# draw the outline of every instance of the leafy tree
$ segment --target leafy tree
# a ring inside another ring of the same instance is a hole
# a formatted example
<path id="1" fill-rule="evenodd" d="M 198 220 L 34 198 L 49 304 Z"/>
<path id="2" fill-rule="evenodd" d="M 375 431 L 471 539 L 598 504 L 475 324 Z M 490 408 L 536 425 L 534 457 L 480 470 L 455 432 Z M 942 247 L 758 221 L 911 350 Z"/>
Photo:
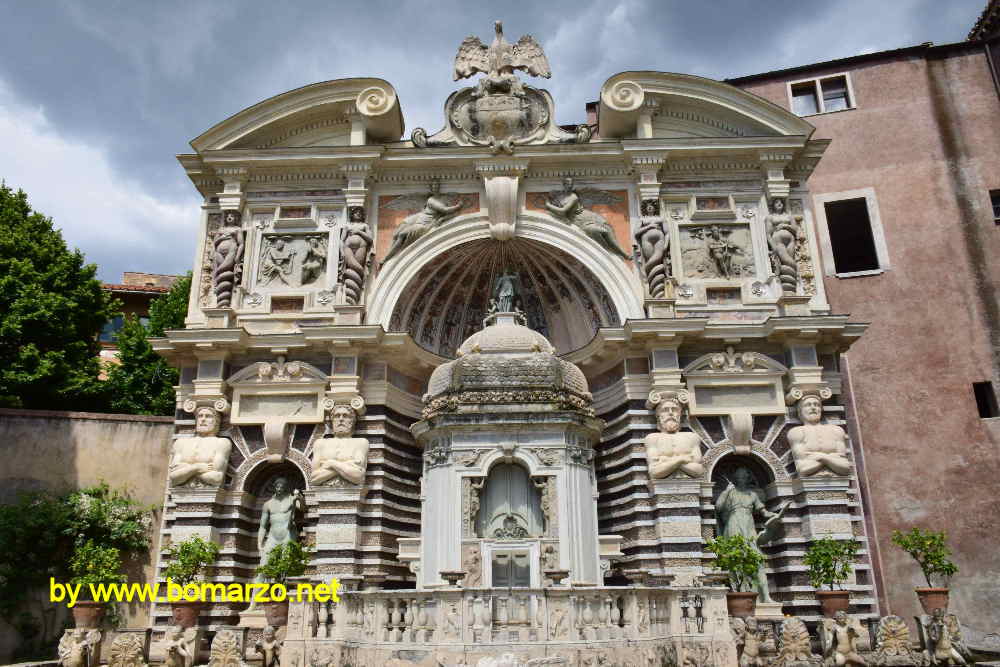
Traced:
<path id="1" fill-rule="evenodd" d="M 894 530 L 891 537 L 891 541 L 912 556 L 917 562 L 925 578 L 928 587 L 933 587 L 932 577 L 939 577 L 946 588 L 951 577 L 959 571 L 957 567 L 950 558 L 952 552 L 946 543 L 947 535 L 945 531 L 925 531 L 915 527 L 910 532 L 904 533 L 898 530 Z"/>
<path id="2" fill-rule="evenodd" d="M 751 583 L 764 562 L 764 557 L 747 538 L 741 535 L 719 537 L 706 543 L 706 549 L 716 555 L 715 567 L 728 573 L 729 577 L 729 585 L 733 592 L 752 591 Z"/>
<path id="3" fill-rule="evenodd" d="M 836 584 L 843 588 L 842 584 L 850 575 L 858 547 L 858 543 L 854 541 L 838 541 L 826 536 L 813 542 L 806 551 L 803 561 L 808 568 L 808 575 L 812 586 L 817 589 L 821 589 L 824 584 L 832 591 Z"/>
<path id="4" fill-rule="evenodd" d="M 175 407 L 174 387 L 178 381 L 177 370 L 168 365 L 166 361 L 153 351 L 148 338 L 162 336 L 166 330 L 183 328 L 191 285 L 191 273 L 176 282 L 168 293 L 153 300 L 150 305 L 149 324 L 145 327 L 135 316 L 127 316 L 117 338 L 119 364 L 109 366 L 107 382 L 110 396 L 110 409 L 119 413 L 167 415 L 173 414 Z"/>
<path id="5" fill-rule="evenodd" d="M 15 192 L 0 182 L 0 406 L 42 409 L 100 409 L 104 400 L 102 383 L 98 379 L 99 370 L 97 334 L 117 309 L 116 302 L 102 289 L 93 264 L 85 264 L 80 250 L 69 250 L 60 232 L 54 228 L 52 219 L 32 210 L 24 191 Z"/>

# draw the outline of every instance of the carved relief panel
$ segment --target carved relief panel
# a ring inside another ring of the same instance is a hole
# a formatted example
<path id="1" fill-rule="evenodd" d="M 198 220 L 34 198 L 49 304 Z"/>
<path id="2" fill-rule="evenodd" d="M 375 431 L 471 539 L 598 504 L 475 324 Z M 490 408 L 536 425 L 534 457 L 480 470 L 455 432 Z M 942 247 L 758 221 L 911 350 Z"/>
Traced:
<path id="1" fill-rule="evenodd" d="M 257 270 L 255 274 L 255 288 L 259 290 L 282 290 L 324 286 L 328 284 L 330 244 L 329 234 L 324 232 L 319 233 L 267 234 L 262 236 L 257 262 Z"/>

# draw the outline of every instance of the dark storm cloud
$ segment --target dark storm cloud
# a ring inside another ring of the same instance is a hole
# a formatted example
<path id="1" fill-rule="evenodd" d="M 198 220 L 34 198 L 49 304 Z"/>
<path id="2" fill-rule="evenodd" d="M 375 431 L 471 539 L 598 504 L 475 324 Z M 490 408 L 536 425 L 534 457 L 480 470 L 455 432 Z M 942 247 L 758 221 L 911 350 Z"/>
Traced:
<path id="1" fill-rule="evenodd" d="M 493 19 L 502 19 L 509 40 L 531 32 L 547 51 L 554 75 L 545 85 L 556 98 L 558 123 L 581 122 L 585 102 L 596 99 L 601 84 L 615 72 L 633 69 L 674 71 L 723 78 L 932 41 L 939 43 L 962 40 L 984 5 L 984 0 L 964 0 L 945 3 L 921 0 L 818 2 L 535 2 L 481 3 L 324 2 L 264 3 L 236 2 L 29 2 L 14 0 L 3 4 L 5 20 L 0 27 L 0 128 L 6 151 L 0 151 L 0 176 L 13 186 L 26 188 L 36 207 L 55 218 L 69 240 L 100 265 L 102 279 L 117 280 L 122 270 L 183 271 L 191 264 L 199 200 L 173 156 L 190 150 L 187 142 L 215 123 L 267 97 L 311 82 L 350 76 L 377 76 L 392 82 L 399 94 L 408 127 L 440 128 L 443 100 L 458 86 L 451 79 L 451 62 L 460 40 L 472 33 L 489 42 Z"/>

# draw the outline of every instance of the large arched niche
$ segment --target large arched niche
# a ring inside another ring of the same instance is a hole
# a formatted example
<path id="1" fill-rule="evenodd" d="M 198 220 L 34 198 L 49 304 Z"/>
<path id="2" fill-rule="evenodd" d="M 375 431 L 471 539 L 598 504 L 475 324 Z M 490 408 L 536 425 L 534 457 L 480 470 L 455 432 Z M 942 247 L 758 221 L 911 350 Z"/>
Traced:
<path id="1" fill-rule="evenodd" d="M 519 279 L 523 304 L 529 326 L 547 337 L 561 354 L 581 347 L 591 340 L 599 327 L 620 326 L 622 319 L 609 292 L 581 260 L 560 249 L 535 240 L 519 238 L 504 242 L 487 238 L 468 241 L 439 254 L 423 265 L 409 281 L 392 309 L 388 330 L 408 332 L 419 345 L 442 356 L 453 357 L 459 344 L 480 328 L 487 313 L 495 279 L 506 271 L 515 273 Z"/>

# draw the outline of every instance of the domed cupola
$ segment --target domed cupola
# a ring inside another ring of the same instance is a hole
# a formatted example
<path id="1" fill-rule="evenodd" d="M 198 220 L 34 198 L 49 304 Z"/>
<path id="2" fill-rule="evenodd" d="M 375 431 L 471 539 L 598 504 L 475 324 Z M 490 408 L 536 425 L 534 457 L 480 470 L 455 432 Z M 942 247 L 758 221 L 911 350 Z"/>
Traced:
<path id="1" fill-rule="evenodd" d="M 557 357 L 554 348 L 543 335 L 525 326 L 523 315 L 516 312 L 499 312 L 486 317 L 484 328 L 464 341 L 457 350 L 457 359 L 441 365 L 432 374 L 424 400 L 424 419 L 442 412 L 481 412 L 498 406 L 504 411 L 574 410 L 593 416 L 592 399 L 585 377 L 578 367 Z"/>

